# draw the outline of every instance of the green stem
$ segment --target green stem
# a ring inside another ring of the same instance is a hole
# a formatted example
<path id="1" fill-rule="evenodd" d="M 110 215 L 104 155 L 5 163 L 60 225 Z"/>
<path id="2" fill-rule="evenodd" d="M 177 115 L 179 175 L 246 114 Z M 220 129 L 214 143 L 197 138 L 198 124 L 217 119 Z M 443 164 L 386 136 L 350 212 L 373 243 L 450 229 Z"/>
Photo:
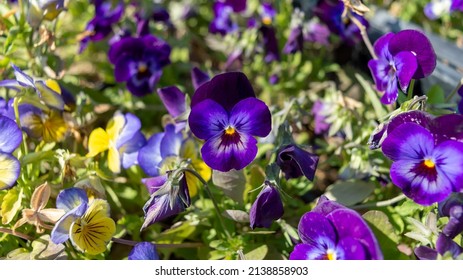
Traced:
<path id="1" fill-rule="evenodd" d="M 413 97 L 413 93 L 415 81 L 416 80 L 412 79 L 409 85 L 407 93 L 407 100 L 411 100 Z"/>
<path id="2" fill-rule="evenodd" d="M 360 205 L 356 205 L 349 208 L 356 209 L 374 208 L 376 207 L 384 207 L 389 206 L 402 200 L 406 198 L 407 197 L 403 194 L 401 194 L 391 199 L 383 201 L 368 203 Z"/>
<path id="3" fill-rule="evenodd" d="M 463 84 L 463 77 L 459 82 L 458 84 L 447 97 L 446 96 L 445 103 L 446 103 L 450 102 L 455 94 L 457 93 L 459 89 Z"/>
<path id="4" fill-rule="evenodd" d="M 171 244 L 161 244 L 150 242 L 153 244 L 158 248 L 195 248 L 204 246 L 204 244 L 200 243 L 191 243 Z M 113 237 L 111 240 L 116 243 L 117 243 L 129 246 L 134 246 L 138 244 L 140 242 L 125 239 L 117 238 Z"/>
<path id="5" fill-rule="evenodd" d="M 21 125 L 19 111 L 19 104 L 21 100 L 21 97 L 15 97 L 14 99 L 13 106 L 15 115 L 15 119 L 18 126 L 21 130 Z M 24 134 L 21 135 L 23 135 L 23 139 L 21 147 L 21 151 L 23 157 L 25 155 L 29 152 L 28 151 L 26 140 Z"/>
<path id="6" fill-rule="evenodd" d="M 204 187 L 204 188 L 210 197 L 213 203 L 216 213 L 223 228 L 226 236 L 228 237 L 226 238 L 231 238 L 231 234 L 228 231 L 223 220 L 222 213 L 219 208 L 217 203 L 207 183 L 202 177 L 201 175 L 194 170 L 185 167 L 184 171 L 192 173 L 195 176 L 200 180 Z"/>

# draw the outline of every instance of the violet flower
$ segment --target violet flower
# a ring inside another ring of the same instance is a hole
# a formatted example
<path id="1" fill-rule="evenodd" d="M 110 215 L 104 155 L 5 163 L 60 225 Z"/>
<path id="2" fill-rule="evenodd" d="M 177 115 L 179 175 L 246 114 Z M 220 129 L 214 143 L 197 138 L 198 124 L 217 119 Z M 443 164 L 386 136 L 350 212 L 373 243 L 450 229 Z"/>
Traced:
<path id="1" fill-rule="evenodd" d="M 279 149 L 277 153 L 277 163 L 285 175 L 286 179 L 294 178 L 298 178 L 304 176 L 309 180 L 313 181 L 315 173 L 319 158 L 317 155 L 308 152 L 300 148 L 296 145 L 290 144 Z"/>
<path id="2" fill-rule="evenodd" d="M 299 223 L 298 232 L 302 243 L 295 246 L 294 251 L 289 255 L 290 260 L 373 260 L 384 259 L 376 238 L 367 224 L 358 213 L 339 204 L 329 200 L 324 196 L 319 199 L 317 206 L 311 211 L 303 215 Z"/>
<path id="3" fill-rule="evenodd" d="M 286 43 L 283 49 L 283 53 L 287 54 L 294 53 L 298 52 L 303 50 L 303 43 L 304 41 L 303 30 L 302 26 L 298 25 L 298 26 L 293 27 L 290 32 L 290 34 Z"/>
<path id="4" fill-rule="evenodd" d="M 415 55 L 409 51 L 403 51 L 394 56 L 393 57 L 389 50 L 389 42 L 394 36 L 393 32 L 384 35 L 375 42 L 374 47 L 375 52 L 378 57 L 379 58 L 370 60 L 368 64 L 375 82 L 378 91 L 385 92 L 380 101 L 385 104 L 390 104 L 396 101 L 399 93 L 398 88 L 398 83 L 402 91 L 406 92 L 414 74 L 418 67 Z"/>
<path id="5" fill-rule="evenodd" d="M 319 100 L 318 100 L 314 102 L 311 112 L 313 114 L 314 118 L 314 132 L 319 135 L 323 134 L 329 131 L 330 125 L 330 124 L 326 122 L 326 120 L 327 116 L 324 114 L 327 106 L 326 104 Z"/>
<path id="6" fill-rule="evenodd" d="M 270 182 L 266 181 L 264 186 L 254 202 L 251 208 L 250 213 L 250 225 L 251 229 L 258 227 L 269 228 L 274 220 L 277 220 L 283 216 L 284 210 L 280 194 L 277 188 L 273 185 Z"/>
<path id="7" fill-rule="evenodd" d="M 95 6 L 95 15 L 93 19 L 88 22 L 85 30 L 87 35 L 81 40 L 80 44 L 79 53 L 83 52 L 87 48 L 89 41 L 98 41 L 102 40 L 108 36 L 112 31 L 112 25 L 118 22 L 122 16 L 124 11 L 124 3 L 120 0 L 114 3 L 114 1 L 102 0 L 94 0 L 92 1 Z"/>
<path id="8" fill-rule="evenodd" d="M 342 17 L 344 10 L 344 3 L 340 1 L 321 0 L 318 4 L 314 10 L 314 14 L 325 24 L 327 25 L 331 32 L 341 37 L 343 41 L 350 45 L 353 45 L 357 42 L 361 40 L 361 36 L 360 31 L 356 24 L 355 24 L 348 19 Z M 365 18 L 357 14 L 352 14 L 359 21 L 368 29 L 368 23 Z"/>
<path id="9" fill-rule="evenodd" d="M 269 63 L 273 61 L 279 61 L 280 59 L 280 55 L 278 47 L 278 42 L 276 36 L 276 32 L 275 28 L 271 26 L 263 25 L 260 29 L 263 39 L 263 45 L 265 53 L 264 62 Z"/>
<path id="10" fill-rule="evenodd" d="M 313 21 L 311 21 L 305 25 L 303 31 L 304 41 L 309 42 L 317 43 L 321 45 L 328 46 L 329 44 L 329 40 L 330 32 L 327 26 L 323 24 Z"/>
<path id="11" fill-rule="evenodd" d="M 146 186 L 151 196 L 149 200 L 143 205 L 143 210 L 145 214 L 144 219 L 145 219 L 141 229 L 142 230 L 154 223 L 158 222 L 171 216 L 176 215 L 184 211 L 188 207 L 190 206 L 190 197 L 188 187 L 185 176 L 182 176 L 177 185 L 172 184 L 167 174 L 160 176 L 141 180 Z"/>
<path id="12" fill-rule="evenodd" d="M 214 169 L 224 172 L 234 169 L 240 170 L 252 162 L 257 154 L 257 141 L 254 137 L 265 137 L 271 132 L 271 114 L 266 104 L 255 97 L 254 92 L 246 76 L 240 72 L 230 72 L 215 76 L 211 81 L 205 83 L 197 89 L 192 99 L 192 108 L 189 117 L 190 129 L 195 136 L 206 141 L 201 150 L 202 157 L 207 165 Z"/>
<path id="13" fill-rule="evenodd" d="M 209 27 L 209 32 L 213 34 L 218 34 L 225 35 L 234 32 L 238 30 L 238 26 L 233 20 L 231 16 L 233 13 L 233 7 L 221 2 L 215 2 L 213 8 L 214 14 L 214 18 Z"/>
<path id="14" fill-rule="evenodd" d="M 463 193 L 453 193 L 449 198 L 439 204 L 438 207 L 440 216 L 444 216 L 449 217 L 449 220 L 441 232 L 450 238 L 454 238 L 463 231 Z"/>
<path id="15" fill-rule="evenodd" d="M 126 37 L 111 45 L 108 56 L 111 63 L 115 65 L 115 78 L 117 82 L 126 82 L 128 90 L 135 96 L 143 96 L 152 93 L 157 83 L 162 75 L 162 68 L 171 63 L 169 58 L 171 49 L 166 42 L 152 35 L 147 35 L 140 38 Z"/>
<path id="16" fill-rule="evenodd" d="M 460 10 L 458 11 L 463 11 L 463 1 L 461 0 L 433 0 L 427 4 L 424 9 L 424 13 L 429 19 L 433 20 L 437 19 L 446 14 L 449 14 L 455 11 Z"/>
<path id="17" fill-rule="evenodd" d="M 383 153 L 393 161 L 390 172 L 392 181 L 397 186 L 402 189 L 403 193 L 417 203 L 423 205 L 427 205 L 444 200 L 453 192 L 460 192 L 463 188 L 463 143 L 452 140 L 449 140 L 437 143 L 431 132 L 419 125 L 414 123 L 404 123 L 392 131 L 383 142 L 382 149 Z"/>
<path id="18" fill-rule="evenodd" d="M 449 237 L 444 234 L 440 234 L 437 240 L 436 245 L 436 250 L 426 246 L 420 246 L 415 248 L 414 252 L 418 259 L 423 260 L 434 260 L 438 259 L 439 255 L 443 256 L 449 253 L 454 260 L 463 253 L 463 248 L 454 241 Z"/>
<path id="19" fill-rule="evenodd" d="M 160 259 L 156 249 L 156 247 L 153 243 L 149 242 L 138 242 L 131 251 L 128 256 L 128 260 L 158 260 Z"/>

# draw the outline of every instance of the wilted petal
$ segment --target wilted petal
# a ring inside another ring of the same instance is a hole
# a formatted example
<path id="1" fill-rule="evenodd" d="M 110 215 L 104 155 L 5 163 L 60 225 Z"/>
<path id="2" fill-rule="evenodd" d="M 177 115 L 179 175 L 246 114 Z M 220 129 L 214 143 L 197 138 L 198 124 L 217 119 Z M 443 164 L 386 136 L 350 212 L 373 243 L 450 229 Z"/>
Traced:
<path id="1" fill-rule="evenodd" d="M 253 89 L 247 77 L 241 72 L 227 72 L 229 73 L 218 74 L 209 81 L 201 85 L 195 92 L 191 101 L 191 107 L 194 108 L 197 104 L 206 99 L 212 99 L 223 107 L 226 111 L 230 111 L 238 102 L 249 97 L 256 97 Z"/>
<path id="2" fill-rule="evenodd" d="M 300 148 L 296 145 L 287 145 L 279 150 L 277 153 L 277 163 L 285 174 L 286 179 L 302 177 L 300 176 L 304 175 L 308 179 L 312 181 L 314 178 L 316 169 L 318 162 L 319 157 L 304 150 Z"/>
<path id="3" fill-rule="evenodd" d="M 258 227 L 262 227 L 269 228 L 274 220 L 280 219 L 284 212 L 283 206 L 279 192 L 276 188 L 268 184 L 267 184 L 259 194 L 252 206 L 250 212 L 250 225 L 252 229 Z"/>
<path id="4" fill-rule="evenodd" d="M 431 43 L 427 37 L 422 32 L 415 30 L 403 30 L 394 35 L 389 42 L 389 49 L 390 53 L 394 56 L 403 51 L 410 51 L 416 56 L 417 60 L 417 69 L 413 77 L 415 79 L 420 79 L 429 76 L 434 70 L 436 66 L 436 55 Z"/>
<path id="5" fill-rule="evenodd" d="M 11 153 L 18 148 L 22 141 L 23 140 L 22 133 L 17 124 L 12 120 L 7 117 L 0 116 L 0 152 L 7 153 Z"/>
<path id="6" fill-rule="evenodd" d="M 136 244 L 129 254 L 128 259 L 131 260 L 158 260 L 160 259 L 156 249 L 155 245 L 149 242 L 141 242 Z"/>

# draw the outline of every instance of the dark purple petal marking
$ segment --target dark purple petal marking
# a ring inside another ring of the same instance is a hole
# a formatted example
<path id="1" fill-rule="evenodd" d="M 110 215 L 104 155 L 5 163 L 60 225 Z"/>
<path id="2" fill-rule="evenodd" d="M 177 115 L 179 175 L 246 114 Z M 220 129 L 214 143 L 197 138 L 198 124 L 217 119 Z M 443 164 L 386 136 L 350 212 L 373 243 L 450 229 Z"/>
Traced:
<path id="1" fill-rule="evenodd" d="M 247 98 L 237 103 L 233 108 L 230 113 L 230 117 L 229 121 L 230 125 L 234 127 L 241 133 L 250 134 L 254 136 L 265 137 L 270 133 L 271 129 L 271 115 L 270 111 L 267 106 L 264 102 L 256 98 Z"/>

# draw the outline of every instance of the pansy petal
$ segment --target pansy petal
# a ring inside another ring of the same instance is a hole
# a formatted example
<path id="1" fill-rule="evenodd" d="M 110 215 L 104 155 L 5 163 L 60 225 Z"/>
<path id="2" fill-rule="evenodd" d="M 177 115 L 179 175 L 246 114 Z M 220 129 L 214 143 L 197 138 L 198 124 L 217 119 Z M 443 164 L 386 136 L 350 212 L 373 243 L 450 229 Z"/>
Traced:
<path id="1" fill-rule="evenodd" d="M 23 140 L 22 133 L 17 124 L 12 120 L 7 117 L 0 116 L 0 152 L 7 153 L 11 153 L 18 148 L 22 141 Z"/>
<path id="2" fill-rule="evenodd" d="M 88 203 L 88 198 L 86 193 L 85 190 L 78 188 L 67 188 L 69 189 L 62 190 L 58 195 L 56 199 L 56 207 L 65 211 L 68 212 L 84 203 Z"/>
<path id="3" fill-rule="evenodd" d="M 153 89 L 150 85 L 149 80 L 145 79 L 141 80 L 138 80 L 136 75 L 134 75 L 127 81 L 126 85 L 128 90 L 134 95 L 140 97 L 144 96 L 148 94 L 152 93 Z"/>
<path id="4" fill-rule="evenodd" d="M 116 112 L 113 117 L 108 123 L 106 127 L 106 131 L 110 140 L 114 142 L 117 141 L 122 130 L 126 124 L 126 120 L 125 116 L 121 113 L 120 112 Z"/>
<path id="5" fill-rule="evenodd" d="M 433 120 L 433 116 L 430 114 L 426 112 L 419 110 L 411 110 L 413 111 L 409 111 L 401 113 L 394 117 L 389 123 L 387 127 L 387 133 L 389 134 L 399 126 L 405 123 L 415 123 L 425 128 L 429 127 Z"/>
<path id="6" fill-rule="evenodd" d="M 185 210 L 185 206 L 179 197 L 175 199 L 175 202 L 172 209 L 170 203 L 170 197 L 167 193 L 163 195 L 154 197 L 147 202 L 143 208 L 145 215 L 145 220 L 141 228 L 141 231 L 147 227 L 152 224 L 174 215 L 176 215 Z"/>
<path id="7" fill-rule="evenodd" d="M 393 103 L 397 100 L 399 92 L 398 88 L 397 81 L 396 77 L 390 77 L 388 80 L 385 91 L 384 95 L 380 99 L 383 104 L 389 104 Z"/>
<path id="8" fill-rule="evenodd" d="M 233 126 L 241 133 L 250 134 L 254 136 L 265 137 L 270 133 L 271 129 L 271 114 L 269 109 L 267 105 L 262 101 L 256 98 L 247 98 L 242 100 L 235 105 L 231 111 L 230 116 L 229 123 Z"/>
<path id="9" fill-rule="evenodd" d="M 403 51 L 408 51 L 413 52 L 417 59 L 417 69 L 413 76 L 414 79 L 420 79 L 429 76 L 434 70 L 436 66 L 436 55 L 432 45 L 428 38 L 422 32 L 415 30 L 402 30 L 393 36 L 389 42 L 389 49 L 390 53 L 394 56 Z"/>
<path id="10" fill-rule="evenodd" d="M 238 142 L 234 143 L 231 141 L 224 141 L 221 135 L 214 136 L 206 141 L 201 150 L 201 153 L 205 163 L 213 169 L 225 172 L 229 171 L 232 169 L 240 170 L 250 164 L 254 159 L 257 153 L 257 140 L 250 136 L 245 134 L 240 134 Z"/>
<path id="11" fill-rule="evenodd" d="M 155 176 L 159 175 L 159 164 L 162 160 L 160 148 L 161 146 L 161 142 L 165 134 L 166 133 L 158 133 L 151 136 L 146 145 L 139 150 L 138 161 L 140 166 L 145 172 L 149 176 Z"/>
<path id="12" fill-rule="evenodd" d="M 444 234 L 453 239 L 454 238 L 459 234 L 463 232 L 463 206 L 461 205 L 456 205 L 458 206 L 453 206 L 450 213 L 450 217 L 448 222 L 444 227 L 442 231 Z"/>
<path id="13" fill-rule="evenodd" d="M 436 245 L 437 252 L 441 255 L 443 255 L 447 252 L 450 252 L 453 258 L 457 258 L 459 255 L 463 253 L 463 248 L 450 238 L 443 234 L 440 234 L 437 240 Z"/>
<path id="14" fill-rule="evenodd" d="M 86 157 L 93 157 L 100 153 L 106 151 L 109 147 L 110 140 L 108 135 L 105 130 L 101 128 L 96 128 L 98 129 L 93 130 L 89 137 L 88 145 L 89 151 L 89 152 Z"/>
<path id="15" fill-rule="evenodd" d="M 447 115 L 440 116 L 434 119 L 431 124 L 430 129 L 435 139 L 436 145 L 447 140 L 453 140 L 463 142 L 463 115 L 459 114 L 445 114 Z"/>
<path id="16" fill-rule="evenodd" d="M 114 147 L 110 147 L 108 151 L 108 156 L 107 161 L 108 159 L 108 168 L 114 173 L 120 173 L 121 171 L 121 158 L 118 150 Z"/>
<path id="17" fill-rule="evenodd" d="M 250 227 L 253 229 L 259 227 L 269 228 L 275 219 L 276 221 L 283 216 L 284 212 L 283 205 L 281 199 L 280 193 L 274 186 L 270 185 L 266 185 L 259 194 L 252 206 L 250 212 Z"/>
<path id="18" fill-rule="evenodd" d="M 436 167 L 440 175 L 446 176 L 453 186 L 452 189 L 453 192 L 461 192 L 463 189 L 463 143 L 451 140 L 440 143 L 434 150 L 433 153 L 435 159 Z"/>
<path id="19" fill-rule="evenodd" d="M 69 239 L 69 235 L 71 226 L 74 221 L 83 215 L 87 208 L 87 203 L 82 203 L 77 207 L 73 209 L 65 214 L 60 219 L 55 225 L 51 233 L 51 239 L 55 244 L 59 244 L 63 243 Z"/>
<path id="20" fill-rule="evenodd" d="M 163 138 L 161 141 L 160 147 L 161 157 L 164 159 L 170 156 L 178 156 L 180 152 L 181 146 L 183 141 L 183 137 L 181 132 L 176 133 L 175 129 L 175 125 L 169 124 L 165 127 L 165 133 Z"/>
<path id="21" fill-rule="evenodd" d="M 294 248 L 289 257 L 290 260 L 321 260 L 325 259 L 326 255 L 326 250 L 325 250 L 316 244 L 297 244 Z"/>
<path id="22" fill-rule="evenodd" d="M 381 92 L 386 90 L 390 78 L 388 74 L 391 66 L 389 64 L 386 60 L 378 59 L 371 59 L 368 63 L 369 68 L 376 86 L 376 89 Z"/>
<path id="23" fill-rule="evenodd" d="M 207 99 L 211 99 L 221 105 L 225 110 L 230 111 L 239 101 L 249 97 L 256 97 L 253 89 L 247 77 L 242 72 L 227 72 L 229 73 L 218 74 L 209 81 L 201 85 L 195 92 L 191 101 L 191 107 L 193 108 L 201 102 Z"/>
<path id="24" fill-rule="evenodd" d="M 437 251 L 426 246 L 418 246 L 414 251 L 414 252 L 416 256 L 419 260 L 436 260 L 438 256 L 438 255 Z"/>
<path id="25" fill-rule="evenodd" d="M 298 230 L 299 236 L 302 242 L 308 244 L 319 244 L 323 245 L 323 248 L 328 248 L 332 247 L 336 244 L 337 240 L 337 236 L 334 228 L 332 224 L 326 217 L 321 214 L 312 212 L 308 212 L 302 216 L 298 226 Z M 326 244 L 321 243 L 320 241 L 325 241 Z"/>
<path id="26" fill-rule="evenodd" d="M 162 175 L 156 177 L 146 178 L 142 179 L 142 183 L 146 186 L 149 193 L 151 195 L 161 188 L 167 181 L 168 177 L 167 175 Z"/>
<path id="27" fill-rule="evenodd" d="M 116 148 L 120 149 L 119 148 L 130 140 L 138 133 L 141 128 L 141 123 L 138 117 L 133 114 L 129 113 L 128 113 L 126 114 L 125 115 L 125 123 L 122 129 L 121 129 L 116 141 Z"/>
<path id="28" fill-rule="evenodd" d="M 434 139 L 429 131 L 417 124 L 413 123 L 405 123 L 393 130 L 386 138 L 382 145 L 382 150 L 385 155 L 394 161 L 405 159 L 423 159 L 423 156 L 430 156 L 434 147 Z"/>
<path id="29" fill-rule="evenodd" d="M 35 88 L 33 78 L 26 74 L 20 69 L 16 65 L 12 64 L 11 65 L 14 70 L 14 74 L 16 78 L 16 80 L 20 85 L 24 87 L 28 87 Z"/>
<path id="30" fill-rule="evenodd" d="M 134 58 L 129 55 L 122 55 L 122 56 L 118 58 L 116 63 L 114 67 L 114 76 L 116 81 L 119 82 L 124 82 L 130 79 L 130 77 L 136 74 L 136 63 L 134 60 Z"/>
<path id="31" fill-rule="evenodd" d="M 16 90 L 14 91 L 19 91 L 22 86 L 15 80 L 4 80 L 0 81 L 0 87 L 5 87 L 9 89 Z"/>
<path id="32" fill-rule="evenodd" d="M 373 45 L 375 53 L 380 57 L 386 57 L 390 55 L 389 53 L 389 49 L 388 48 L 390 39 L 394 36 L 394 33 L 390 32 L 390 33 L 385 34 L 375 41 L 374 46 Z"/>
<path id="33" fill-rule="evenodd" d="M 310 180 L 314 179 L 316 169 L 318 162 L 319 157 L 304 150 L 300 148 L 296 145 L 288 145 L 281 148 L 277 153 L 277 163 L 285 175 L 286 179 L 293 178 L 297 178 L 303 175 Z"/>
<path id="34" fill-rule="evenodd" d="M 186 97 L 184 93 L 179 89 L 175 86 L 166 87 L 162 88 L 157 91 L 165 107 L 170 115 L 175 118 L 182 114 L 186 111 Z"/>
<path id="35" fill-rule="evenodd" d="M 411 52 L 405 51 L 404 52 L 400 52 L 393 57 L 395 68 L 396 66 L 396 74 L 398 78 L 399 84 L 402 90 L 402 91 L 406 92 L 409 84 L 418 66 L 416 58 Z"/>
<path id="36" fill-rule="evenodd" d="M 131 251 L 128 256 L 128 260 L 158 260 L 160 259 L 156 249 L 156 247 L 153 243 L 149 242 L 138 242 Z"/>
<path id="37" fill-rule="evenodd" d="M 210 80 L 210 78 L 208 74 L 202 71 L 197 67 L 193 67 L 192 71 L 191 69 L 191 74 L 193 86 L 195 90 L 199 88 L 201 85 Z"/>
<path id="38" fill-rule="evenodd" d="M 329 219 L 336 230 L 338 236 L 344 237 L 348 236 L 360 242 L 367 250 L 366 254 L 366 258 L 375 260 L 378 259 L 383 259 L 383 256 L 379 246 L 379 244 L 371 229 L 369 228 L 367 224 L 359 214 L 353 210 L 345 208 L 336 210 L 327 215 L 328 220 Z"/>
<path id="39" fill-rule="evenodd" d="M 216 102 L 210 99 L 207 99 L 195 105 L 192 109 L 189 116 L 188 120 L 190 128 L 193 134 L 197 137 L 205 140 L 210 138 L 224 131 L 225 127 L 228 123 L 228 114 L 223 107 Z"/>
<path id="40" fill-rule="evenodd" d="M 367 257 L 365 250 L 362 244 L 362 243 L 351 237 L 345 237 L 338 242 L 337 246 L 336 251 L 342 251 L 342 259 L 347 260 L 365 260 Z"/>
<path id="41" fill-rule="evenodd" d="M 322 195 L 318 200 L 317 205 L 313 208 L 311 212 L 318 213 L 324 216 L 325 216 L 337 209 L 342 209 L 345 207 L 344 206 L 334 201 L 329 200 L 325 195 Z"/>
<path id="42" fill-rule="evenodd" d="M 20 166 L 20 162 L 13 156 L 9 154 L 3 153 L 0 152 L 0 190 L 6 189 L 12 187 L 16 182 L 19 176 L 21 167 Z"/>
<path id="43" fill-rule="evenodd" d="M 51 107 L 60 111 L 64 111 L 64 101 L 60 93 L 57 92 L 49 87 L 48 87 L 46 83 L 42 81 L 37 81 L 36 83 L 35 81 L 35 86 L 39 92 L 40 94 L 40 98 L 46 105 Z"/>

